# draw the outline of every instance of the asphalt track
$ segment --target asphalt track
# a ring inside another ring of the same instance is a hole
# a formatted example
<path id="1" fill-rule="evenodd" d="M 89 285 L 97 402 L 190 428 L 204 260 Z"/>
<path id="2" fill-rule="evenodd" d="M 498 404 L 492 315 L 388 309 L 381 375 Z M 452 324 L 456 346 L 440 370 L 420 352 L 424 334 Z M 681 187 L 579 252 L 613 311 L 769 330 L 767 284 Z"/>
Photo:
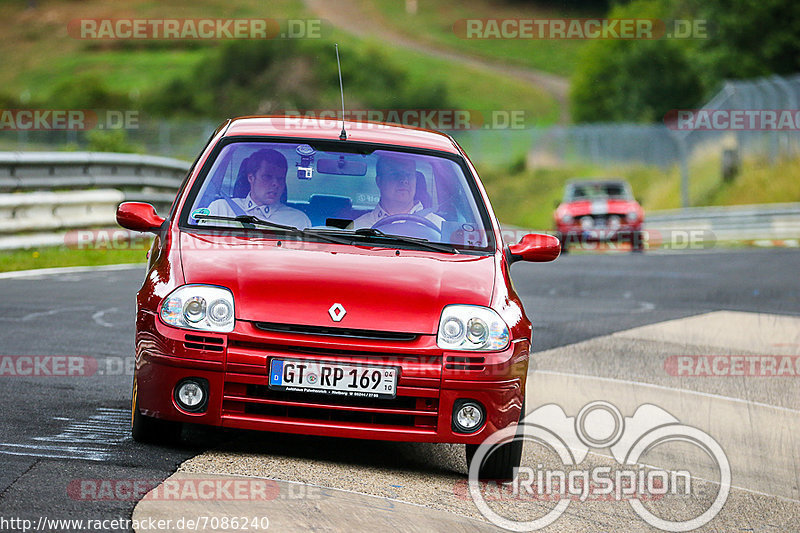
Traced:
<path id="1" fill-rule="evenodd" d="M 406 530 L 476 528 L 481 518 L 470 499 L 453 495 L 466 470 L 458 451 L 449 447 L 297 437 L 266 439 L 263 434 L 218 432 L 191 428 L 182 447 L 170 448 L 136 445 L 126 436 L 131 377 L 126 365 L 133 350 L 133 297 L 143 275 L 141 267 L 0 278 L 0 356 L 85 356 L 98 363 L 91 376 L 0 376 L 0 462 L 0 530 L 14 531 L 2 519 L 114 519 L 131 517 L 137 497 L 91 493 L 101 480 L 139 480 L 141 487 L 153 487 L 187 461 L 177 476 L 254 475 L 279 479 L 278 497 L 267 511 L 274 531 L 297 527 L 328 530 L 400 526 Z M 657 404 L 682 422 L 703 429 L 718 440 L 731 460 L 733 486 L 727 506 L 708 530 L 778 531 L 796 528 L 800 505 L 797 440 L 800 377 L 677 378 L 664 370 L 669 356 L 712 354 L 797 354 L 800 346 L 800 252 L 793 250 L 708 251 L 685 253 L 569 255 L 547 265 L 519 264 L 513 268 L 514 283 L 535 323 L 535 355 L 532 359 L 528 411 L 545 403 L 557 403 L 571 417 L 589 400 L 611 401 L 628 417 L 641 403 Z M 647 529 L 643 522 L 615 502 L 589 502 L 573 506 L 550 527 L 554 530 Z M 293 494 L 304 494 L 293 481 L 348 491 L 322 489 L 324 498 L 285 500 Z M 176 516 L 176 507 L 145 503 L 136 510 L 137 516 Z M 588 459 L 600 464 L 609 458 L 600 450 Z M 283 521 L 290 510 L 295 521 Z M 50 526 L 49 531 L 75 530 Z M 328 509 L 322 524 L 320 509 Z"/>

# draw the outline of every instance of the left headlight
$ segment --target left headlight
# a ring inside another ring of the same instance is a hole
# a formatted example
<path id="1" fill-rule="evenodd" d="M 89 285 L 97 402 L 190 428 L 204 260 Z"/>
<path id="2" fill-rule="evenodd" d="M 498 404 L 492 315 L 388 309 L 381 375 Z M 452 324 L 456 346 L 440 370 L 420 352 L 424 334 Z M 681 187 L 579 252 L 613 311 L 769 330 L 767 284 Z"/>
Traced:
<path id="1" fill-rule="evenodd" d="M 496 311 L 489 308 L 472 305 L 450 305 L 445 307 L 441 315 L 437 338 L 437 344 L 441 349 L 454 350 L 491 351 L 506 349 L 509 343 L 509 328 Z"/>
<path id="2" fill-rule="evenodd" d="M 167 324 L 177 327 L 224 333 L 234 331 L 234 302 L 232 293 L 227 289 L 222 287 L 202 285 L 185 285 L 174 290 L 162 303 L 160 310 L 161 319 Z"/>

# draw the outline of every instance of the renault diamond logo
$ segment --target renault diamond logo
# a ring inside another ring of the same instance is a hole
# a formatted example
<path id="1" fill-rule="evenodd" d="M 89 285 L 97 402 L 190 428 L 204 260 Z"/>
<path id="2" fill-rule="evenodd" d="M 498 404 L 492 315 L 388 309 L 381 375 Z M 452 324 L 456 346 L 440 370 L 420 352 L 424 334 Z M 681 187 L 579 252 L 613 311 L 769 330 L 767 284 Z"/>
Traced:
<path id="1" fill-rule="evenodd" d="M 346 311 L 344 307 L 339 303 L 335 303 L 329 308 L 328 312 L 333 321 L 339 322 L 345 317 Z"/>

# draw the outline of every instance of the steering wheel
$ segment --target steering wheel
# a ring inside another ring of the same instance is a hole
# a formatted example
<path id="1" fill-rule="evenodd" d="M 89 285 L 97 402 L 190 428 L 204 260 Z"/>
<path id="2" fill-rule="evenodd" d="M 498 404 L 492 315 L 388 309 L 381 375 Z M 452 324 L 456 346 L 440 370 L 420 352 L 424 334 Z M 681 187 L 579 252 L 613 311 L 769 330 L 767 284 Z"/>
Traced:
<path id="1" fill-rule="evenodd" d="M 412 214 L 398 214 L 385 217 L 377 221 L 371 228 L 380 229 L 380 227 L 400 222 L 409 222 L 424 226 L 434 230 L 441 236 L 441 230 L 435 223 L 426 218 Z"/>

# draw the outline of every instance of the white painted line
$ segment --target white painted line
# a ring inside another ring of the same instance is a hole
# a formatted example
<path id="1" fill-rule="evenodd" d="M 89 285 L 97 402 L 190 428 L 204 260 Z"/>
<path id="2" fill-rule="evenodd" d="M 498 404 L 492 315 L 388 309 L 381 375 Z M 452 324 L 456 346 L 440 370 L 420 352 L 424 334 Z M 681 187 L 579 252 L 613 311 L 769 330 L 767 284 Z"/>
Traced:
<path id="1" fill-rule="evenodd" d="M 113 307 L 98 311 L 91 316 L 94 322 L 103 327 L 109 328 L 113 328 L 114 325 L 104 320 L 103 321 L 103 317 L 106 313 L 111 312 L 117 311 L 117 307 Z"/>
<path id="2" fill-rule="evenodd" d="M 613 378 L 595 376 L 537 369 L 528 374 L 544 374 L 555 375 L 564 377 L 588 379 L 589 380 L 640 386 L 642 387 L 686 394 L 696 395 L 701 397 L 710 398 L 767 408 L 794 414 L 800 414 L 800 410 L 777 406 L 760 402 L 691 390 L 664 386 L 643 382 Z"/>
<path id="3" fill-rule="evenodd" d="M 11 279 L 51 275 L 100 271 L 112 271 L 133 269 L 145 267 L 146 263 L 127 263 L 121 264 L 90 266 L 61 267 L 5 272 L 0 273 L 0 279 Z"/>
<path id="4" fill-rule="evenodd" d="M 44 311 L 35 312 L 27 314 L 21 317 L 0 317 L 0 321 L 19 322 L 25 322 L 37 318 L 49 316 L 60 313 L 70 311 L 86 311 L 95 308 L 91 306 L 70 306 L 68 307 L 61 307 Z"/>
<path id="5" fill-rule="evenodd" d="M 754 494 L 775 498 L 783 501 L 795 503 L 800 503 L 800 500 L 795 499 L 779 495 L 764 492 L 743 487 L 731 484 L 731 488 Z M 664 470 L 675 473 L 675 471 L 660 466 L 637 462 L 636 465 L 648 468 Z M 715 485 L 719 486 L 720 482 L 716 480 L 712 480 L 697 476 L 693 476 L 692 480 L 695 479 Z M 589 454 L 608 459 L 616 460 L 613 456 L 590 450 L 588 453 Z"/>

